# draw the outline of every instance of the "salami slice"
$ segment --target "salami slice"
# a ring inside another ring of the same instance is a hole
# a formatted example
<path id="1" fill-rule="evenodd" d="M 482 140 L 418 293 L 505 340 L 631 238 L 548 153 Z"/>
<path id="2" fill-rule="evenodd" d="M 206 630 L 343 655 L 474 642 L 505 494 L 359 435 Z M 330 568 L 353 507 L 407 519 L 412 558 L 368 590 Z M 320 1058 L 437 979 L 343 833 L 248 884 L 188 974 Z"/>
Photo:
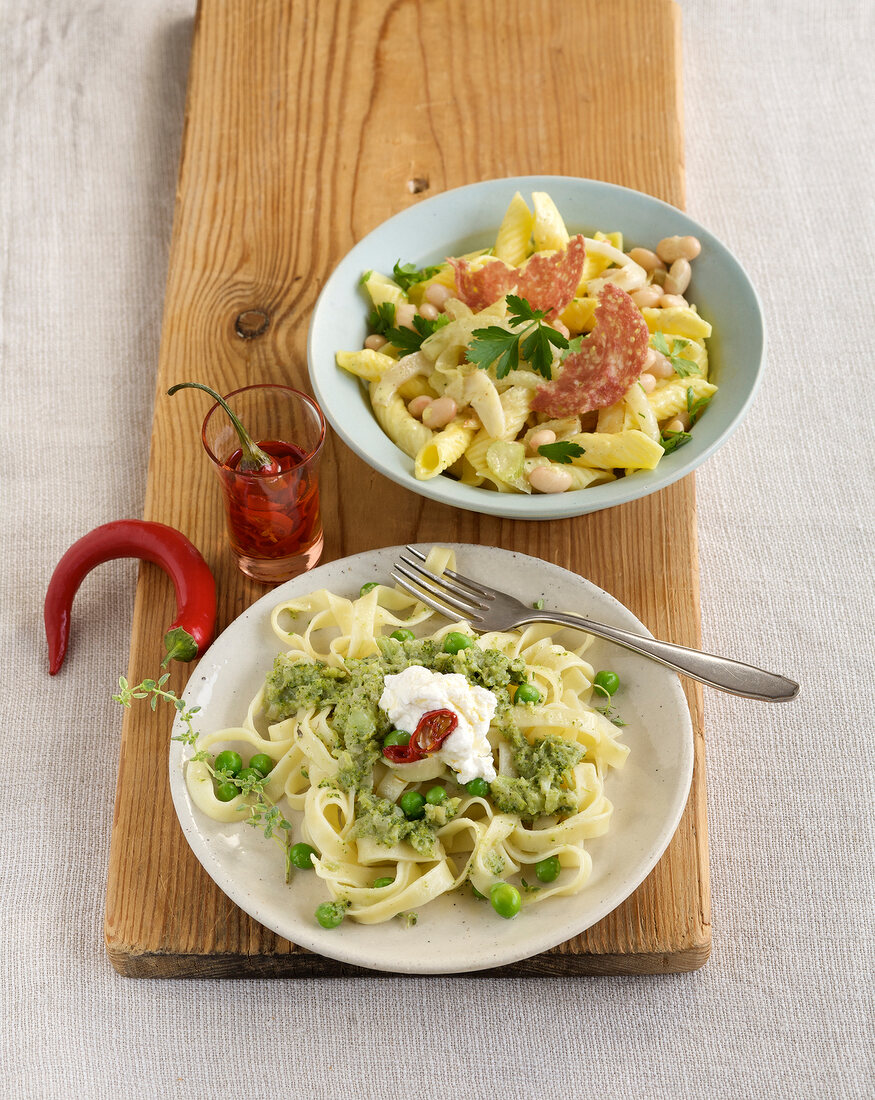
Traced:
<path id="1" fill-rule="evenodd" d="M 525 298 L 533 309 L 542 310 L 552 313 L 559 313 L 574 297 L 582 276 L 585 259 L 585 238 L 579 234 L 570 240 L 565 249 L 550 255 L 536 254 L 530 257 L 521 271 L 517 292 L 520 297 Z"/>
<path id="2" fill-rule="evenodd" d="M 457 293 L 458 298 L 475 312 L 479 312 L 516 289 L 520 273 L 500 260 L 494 260 L 473 271 L 467 260 L 450 258 L 449 262 L 454 267 Z"/>
<path id="3" fill-rule="evenodd" d="M 532 400 L 532 408 L 554 418 L 578 415 L 611 405 L 618 401 L 643 371 L 649 342 L 648 328 L 639 310 L 626 292 L 609 283 L 602 289 L 595 312 L 595 326 L 579 352 L 567 354 L 558 379 L 538 388 Z"/>
<path id="4" fill-rule="evenodd" d="M 580 234 L 571 239 L 565 249 L 549 255 L 534 254 L 521 269 L 510 267 L 500 260 L 494 260 L 473 271 L 467 260 L 449 258 L 455 272 L 457 297 L 477 313 L 509 293 L 515 293 L 528 301 L 532 308 L 555 314 L 561 311 L 573 298 L 582 276 L 585 258 L 585 238 Z"/>

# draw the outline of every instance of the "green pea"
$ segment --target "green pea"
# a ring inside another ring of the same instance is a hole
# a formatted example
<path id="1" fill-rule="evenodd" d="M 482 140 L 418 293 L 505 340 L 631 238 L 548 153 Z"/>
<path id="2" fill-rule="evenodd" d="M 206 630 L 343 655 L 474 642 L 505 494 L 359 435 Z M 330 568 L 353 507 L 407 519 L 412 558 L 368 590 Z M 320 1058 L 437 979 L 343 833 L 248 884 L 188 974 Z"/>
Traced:
<path id="1" fill-rule="evenodd" d="M 483 777 L 477 777 L 465 784 L 465 790 L 470 794 L 476 797 L 486 797 L 490 791 L 489 783 Z"/>
<path id="2" fill-rule="evenodd" d="M 341 924 L 345 915 L 345 907 L 341 907 L 336 903 L 326 903 L 319 904 L 315 912 L 315 915 L 318 922 L 323 928 L 330 929 L 335 928 Z"/>
<path id="3" fill-rule="evenodd" d="M 380 877 L 374 881 L 373 888 L 382 888 L 386 887 L 390 885 L 394 882 L 394 878 L 390 877 Z"/>
<path id="4" fill-rule="evenodd" d="M 405 746 L 409 744 L 411 738 L 411 734 L 404 731 L 394 730 L 384 738 L 382 743 L 384 747 L 396 745 Z"/>
<path id="5" fill-rule="evenodd" d="M 248 767 L 254 769 L 261 773 L 262 776 L 266 776 L 272 770 L 274 763 L 271 757 L 263 753 L 252 755 Z"/>
<path id="6" fill-rule="evenodd" d="M 364 596 L 369 592 L 378 587 L 379 587 L 379 582 L 367 582 L 361 586 L 360 591 L 360 596 Z"/>
<path id="7" fill-rule="evenodd" d="M 460 650 L 468 648 L 474 645 L 474 640 L 469 636 L 460 632 L 451 632 L 444 637 L 442 650 L 447 653 L 454 654 L 458 653 Z"/>
<path id="8" fill-rule="evenodd" d="M 471 888 L 474 896 L 479 900 L 487 900 L 485 895 L 480 892 L 472 883 Z"/>
<path id="9" fill-rule="evenodd" d="M 215 771 L 230 775 L 236 776 L 243 767 L 242 757 L 236 751 L 230 750 L 226 750 L 219 753 L 215 759 Z"/>
<path id="10" fill-rule="evenodd" d="M 524 704 L 537 704 L 541 702 L 542 698 L 540 691 L 533 685 L 526 683 L 522 683 L 517 689 L 514 702 Z"/>
<path id="11" fill-rule="evenodd" d="M 405 815 L 408 820 L 416 820 L 422 818 L 424 815 L 425 798 L 419 791 L 406 791 L 401 797 L 399 801 L 400 806 Z"/>
<path id="12" fill-rule="evenodd" d="M 415 634 L 410 630 L 403 627 L 392 632 L 390 636 L 391 638 L 400 642 L 411 641 L 415 639 Z"/>
<path id="13" fill-rule="evenodd" d="M 216 798 L 222 802 L 229 802 L 235 798 L 240 792 L 239 788 L 233 782 L 224 782 L 216 786 L 215 792 Z"/>
<path id="14" fill-rule="evenodd" d="M 620 686 L 620 681 L 618 675 L 614 672 L 610 670 L 601 670 L 594 677 L 594 685 L 602 690 L 609 695 L 613 695 L 617 691 Z"/>
<path id="15" fill-rule="evenodd" d="M 493 885 L 490 891 L 490 901 L 496 913 L 506 919 L 511 919 L 519 913 L 521 906 L 521 897 L 519 891 L 508 883 L 499 882 Z"/>
<path id="16" fill-rule="evenodd" d="M 302 842 L 292 846 L 290 850 L 290 861 L 296 867 L 303 870 L 312 870 L 312 857 L 318 857 L 317 851 L 311 846 Z"/>
<path id="17" fill-rule="evenodd" d="M 239 772 L 236 778 L 242 780 L 250 779 L 248 780 L 261 781 L 264 777 L 261 772 L 252 767 L 248 767 Z"/>
<path id="18" fill-rule="evenodd" d="M 559 876 L 561 868 L 559 860 L 557 856 L 553 855 L 538 862 L 535 866 L 535 873 L 540 882 L 552 882 Z"/>
<path id="19" fill-rule="evenodd" d="M 432 805 L 438 805 L 445 801 L 448 797 L 446 789 L 443 786 L 437 785 L 428 790 L 425 795 L 426 802 Z"/>

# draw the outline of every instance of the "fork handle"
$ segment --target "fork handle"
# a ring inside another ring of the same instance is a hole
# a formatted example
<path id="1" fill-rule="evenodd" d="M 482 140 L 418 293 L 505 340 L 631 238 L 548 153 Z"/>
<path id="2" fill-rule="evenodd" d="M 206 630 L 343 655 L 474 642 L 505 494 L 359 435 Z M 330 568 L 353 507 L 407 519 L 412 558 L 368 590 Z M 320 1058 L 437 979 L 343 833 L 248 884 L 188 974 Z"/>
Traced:
<path id="1" fill-rule="evenodd" d="M 715 688 L 735 695 L 773 702 L 791 701 L 798 694 L 799 684 L 787 678 L 738 661 L 633 633 L 623 629 L 592 621 L 574 613 L 545 612 L 525 617 L 527 622 L 546 622 L 574 627 L 644 655 L 682 674 Z"/>

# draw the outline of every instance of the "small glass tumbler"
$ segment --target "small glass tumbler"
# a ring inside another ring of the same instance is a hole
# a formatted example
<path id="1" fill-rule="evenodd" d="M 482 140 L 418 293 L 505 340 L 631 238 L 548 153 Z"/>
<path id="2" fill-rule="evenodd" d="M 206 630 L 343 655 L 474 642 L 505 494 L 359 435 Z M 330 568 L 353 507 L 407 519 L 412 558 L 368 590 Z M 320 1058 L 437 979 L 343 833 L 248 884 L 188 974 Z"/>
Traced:
<path id="1" fill-rule="evenodd" d="M 283 385 L 263 384 L 241 388 L 225 396 L 227 402 L 253 440 L 278 462 L 280 473 L 242 472 L 237 468 L 242 455 L 239 437 L 228 415 L 218 404 L 214 404 L 203 421 L 202 442 L 217 474 L 222 489 L 230 544 L 240 570 L 256 580 L 274 583 L 299 575 L 317 564 L 324 544 L 319 505 L 318 467 L 326 431 L 325 421 L 319 406 L 305 394 Z"/>

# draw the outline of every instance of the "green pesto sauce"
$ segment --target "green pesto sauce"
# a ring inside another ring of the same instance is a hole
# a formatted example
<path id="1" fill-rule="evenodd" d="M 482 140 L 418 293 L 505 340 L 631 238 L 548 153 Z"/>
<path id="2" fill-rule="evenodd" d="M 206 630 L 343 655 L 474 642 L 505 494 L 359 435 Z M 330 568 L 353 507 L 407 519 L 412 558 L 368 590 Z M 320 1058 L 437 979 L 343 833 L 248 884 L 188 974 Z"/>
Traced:
<path id="1" fill-rule="evenodd" d="M 366 790 L 361 790 L 356 795 L 356 819 L 353 831 L 354 837 L 367 837 L 389 847 L 406 840 L 420 854 L 433 855 L 435 846 L 435 832 L 427 819 L 408 820 L 399 806 Z"/>
<path id="2" fill-rule="evenodd" d="M 565 788 L 570 770 L 584 755 L 583 747 L 552 735 L 530 743 L 508 718 L 512 704 L 508 686 L 526 682 L 527 674 L 523 658 L 509 658 L 496 650 L 473 645 L 454 654 L 444 652 L 438 643 L 425 639 L 401 641 L 387 637 L 377 639 L 381 654 L 347 661 L 341 669 L 318 662 L 294 662 L 280 654 L 266 680 L 264 709 L 270 723 L 282 721 L 304 708 L 329 709 L 328 724 L 333 736 L 326 746 L 340 765 L 334 783 L 343 790 L 356 789 L 356 834 L 389 846 L 405 840 L 423 855 L 434 852 L 435 832 L 455 815 L 460 799 L 450 799 L 438 806 L 426 805 L 422 819 L 409 822 L 398 805 L 373 795 L 373 767 L 381 758 L 382 740 L 393 728 L 386 714 L 379 707 L 385 675 L 398 673 L 415 664 L 440 673 L 462 673 L 471 684 L 491 690 L 497 699 L 496 720 L 503 721 L 502 736 L 510 744 L 517 777 L 499 775 L 491 785 L 490 797 L 498 811 L 528 817 L 571 813 L 577 808 L 572 793 Z"/>
<path id="3" fill-rule="evenodd" d="M 585 755 L 584 747 L 554 735 L 535 739 L 531 744 L 517 728 L 508 724 L 502 731 L 502 736 L 511 746 L 514 765 L 518 774 L 515 778 L 499 774 L 490 787 L 490 798 L 500 812 L 517 814 L 526 818 L 557 814 L 568 814 L 576 811 L 576 801 L 572 792 L 563 785 L 570 777 L 570 771 Z"/>
<path id="4" fill-rule="evenodd" d="M 454 654 L 444 653 L 438 643 L 425 639 L 401 641 L 386 637 L 378 639 L 381 654 L 347 661 L 345 668 L 334 668 L 319 662 L 293 662 L 283 655 L 278 656 L 267 678 L 264 703 L 266 716 L 271 723 L 282 721 L 304 708 L 333 708 L 327 722 L 334 734 L 334 741 L 326 745 L 340 764 L 336 783 L 344 789 L 371 789 L 373 765 L 380 759 L 382 739 L 391 731 L 391 723 L 378 704 L 383 691 L 385 675 L 398 673 L 414 664 L 442 673 L 462 673 L 471 684 L 490 689 L 497 698 L 496 716 L 506 715 L 512 705 L 507 685 L 521 683 L 527 675 L 522 658 L 508 658 L 498 651 L 473 645 Z"/>

